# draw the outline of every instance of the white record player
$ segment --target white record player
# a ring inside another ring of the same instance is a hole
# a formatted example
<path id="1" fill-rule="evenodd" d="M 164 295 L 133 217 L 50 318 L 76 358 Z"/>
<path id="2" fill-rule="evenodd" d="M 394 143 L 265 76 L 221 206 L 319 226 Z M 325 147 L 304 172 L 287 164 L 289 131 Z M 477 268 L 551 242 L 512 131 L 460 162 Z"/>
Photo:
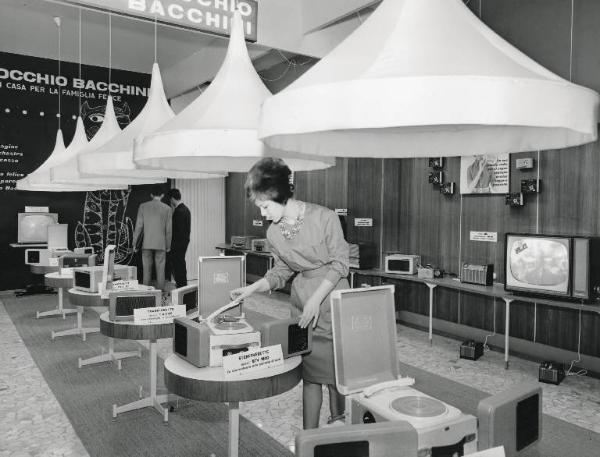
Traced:
<path id="1" fill-rule="evenodd" d="M 241 304 L 239 300 L 235 300 L 219 308 L 212 313 L 205 319 L 206 323 L 214 335 L 229 335 L 252 332 L 254 330 L 247 322 L 243 313 L 240 317 L 222 313 Z"/>
<path id="2" fill-rule="evenodd" d="M 336 384 L 340 393 L 346 395 L 346 424 L 356 424 L 389 421 L 406 421 L 417 430 L 419 452 L 432 457 L 460 456 L 477 451 L 477 420 L 475 416 L 463 414 L 459 409 L 432 397 L 414 388 L 415 379 L 399 376 L 396 347 L 396 327 L 394 309 L 394 285 L 358 289 L 338 290 L 331 293 L 332 322 L 336 375 Z"/>

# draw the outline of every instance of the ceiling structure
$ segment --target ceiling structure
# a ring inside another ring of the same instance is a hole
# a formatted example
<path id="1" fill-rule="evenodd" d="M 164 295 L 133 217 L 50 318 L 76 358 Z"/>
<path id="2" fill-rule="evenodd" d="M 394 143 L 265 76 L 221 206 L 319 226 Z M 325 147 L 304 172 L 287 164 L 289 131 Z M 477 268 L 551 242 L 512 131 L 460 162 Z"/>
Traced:
<path id="1" fill-rule="evenodd" d="M 250 55 L 257 71 L 265 70 L 294 55 L 321 58 L 353 31 L 380 1 L 376 0 L 258 0 L 257 42 L 248 44 Z M 1 0 L 0 5 L 0 51 L 53 59 L 58 59 L 56 26 L 52 18 L 60 16 L 62 30 L 61 61 L 79 62 L 79 8 L 74 0 Z M 162 69 L 165 90 L 169 98 L 179 96 L 212 80 L 224 59 L 228 42 L 228 38 L 159 23 L 157 27 L 157 60 Z M 113 13 L 112 18 L 112 68 L 145 73 L 150 73 L 154 59 L 154 22 Z M 109 67 L 109 20 L 106 12 L 81 7 L 82 22 L 81 29 L 82 64 Z"/>

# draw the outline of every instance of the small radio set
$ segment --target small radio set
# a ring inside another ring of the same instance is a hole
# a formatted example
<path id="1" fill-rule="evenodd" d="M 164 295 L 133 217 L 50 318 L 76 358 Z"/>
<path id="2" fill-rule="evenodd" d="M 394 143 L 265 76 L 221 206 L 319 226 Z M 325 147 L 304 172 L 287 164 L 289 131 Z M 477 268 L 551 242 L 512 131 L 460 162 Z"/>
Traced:
<path id="1" fill-rule="evenodd" d="M 440 269 L 429 266 L 422 267 L 417 267 L 417 274 L 418 278 L 425 279 L 433 279 L 442 278 L 444 275 L 444 271 Z"/>
<path id="2" fill-rule="evenodd" d="M 112 290 L 108 292 L 109 304 L 109 319 L 112 321 L 128 321 L 133 319 L 135 309 L 155 307 L 159 307 L 161 304 L 162 291 L 158 289 L 154 289 L 147 286 L 141 286 L 138 289 Z"/>
<path id="3" fill-rule="evenodd" d="M 255 236 L 245 235 L 243 236 L 231 236 L 231 247 L 239 249 L 249 250 L 252 248 L 251 241 L 259 237 Z"/>
<path id="4" fill-rule="evenodd" d="M 185 305 L 186 309 L 186 313 L 189 313 L 190 311 L 197 310 L 198 306 L 198 284 L 192 284 L 171 290 L 171 299 L 172 305 Z"/>
<path id="5" fill-rule="evenodd" d="M 484 347 L 483 343 L 472 340 L 468 340 L 463 342 L 460 346 L 460 358 L 471 360 L 476 360 L 482 356 L 484 352 Z"/>
<path id="6" fill-rule="evenodd" d="M 463 263 L 461 270 L 461 282 L 466 283 L 490 286 L 493 284 L 493 280 L 494 264 L 489 264 L 485 265 L 479 264 Z"/>
<path id="7" fill-rule="evenodd" d="M 103 279 L 104 266 L 89 266 L 87 267 L 79 267 L 73 269 L 73 275 L 74 279 L 73 286 L 75 289 L 90 293 L 99 293 L 99 285 Z M 114 265 L 114 273 L 115 277 L 113 280 L 117 277 L 124 279 L 133 279 L 137 278 L 137 270 L 135 266 L 119 265 Z"/>
<path id="8" fill-rule="evenodd" d="M 58 261 L 58 265 L 60 269 L 67 268 L 72 268 L 86 266 L 95 266 L 96 256 L 95 254 L 91 254 L 67 253 L 60 257 Z"/>
<path id="9" fill-rule="evenodd" d="M 396 253 L 392 253 L 385 256 L 384 261 L 384 269 L 386 273 L 391 273 L 411 275 L 416 274 L 421 262 L 421 255 L 409 255 Z"/>
<path id="10" fill-rule="evenodd" d="M 270 252 L 271 248 L 270 244 L 266 238 L 256 238 L 251 240 L 251 250 L 257 252 Z"/>
<path id="11" fill-rule="evenodd" d="M 49 262 L 50 252 L 48 249 L 43 249 L 31 248 L 25 250 L 25 265 L 38 265 L 49 266 Z"/>
<path id="12" fill-rule="evenodd" d="M 540 365 L 538 375 L 539 382 L 547 383 L 557 385 L 561 383 L 565 379 L 565 375 L 564 364 L 552 361 L 543 361 Z"/>

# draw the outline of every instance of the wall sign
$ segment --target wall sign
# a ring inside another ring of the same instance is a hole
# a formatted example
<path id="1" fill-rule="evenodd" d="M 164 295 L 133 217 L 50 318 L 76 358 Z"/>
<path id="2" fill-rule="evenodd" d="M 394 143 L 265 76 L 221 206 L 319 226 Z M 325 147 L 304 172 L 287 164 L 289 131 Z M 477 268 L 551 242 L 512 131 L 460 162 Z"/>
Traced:
<path id="1" fill-rule="evenodd" d="M 259 219 L 253 219 L 253 226 L 260 227 L 264 226 L 263 225 L 263 220 Z"/>
<path id="2" fill-rule="evenodd" d="M 497 232 L 488 232 L 474 231 L 470 231 L 470 241 L 474 241 L 497 242 Z"/>
<path id="3" fill-rule="evenodd" d="M 104 11 L 110 11 L 143 18 L 154 21 L 155 17 L 159 21 L 223 36 L 228 36 L 232 16 L 237 4 L 243 19 L 246 39 L 254 42 L 257 38 L 257 16 L 258 2 L 253 0 L 107 0 L 64 0 L 68 3 L 90 7 Z"/>
<path id="4" fill-rule="evenodd" d="M 347 208 L 335 208 L 335 213 L 339 216 L 347 216 L 348 211 Z"/>
<path id="5" fill-rule="evenodd" d="M 354 221 L 354 225 L 357 227 L 372 227 L 373 225 L 373 219 L 371 218 L 355 218 Z"/>
<path id="6" fill-rule="evenodd" d="M 509 158 L 509 154 L 481 154 L 483 155 L 467 156 L 461 157 L 461 163 L 460 194 L 505 194 L 509 192 L 509 171 L 510 165 Z"/>

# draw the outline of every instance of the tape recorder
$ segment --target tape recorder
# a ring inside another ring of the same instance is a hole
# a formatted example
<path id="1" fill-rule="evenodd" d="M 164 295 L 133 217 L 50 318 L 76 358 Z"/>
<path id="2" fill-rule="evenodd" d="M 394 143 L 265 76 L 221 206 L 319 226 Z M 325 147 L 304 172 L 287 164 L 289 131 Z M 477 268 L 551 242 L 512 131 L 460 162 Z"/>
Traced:
<path id="1" fill-rule="evenodd" d="M 477 451 L 477 418 L 463 413 L 458 409 L 413 388 L 414 379 L 400 377 L 397 364 L 395 315 L 394 306 L 394 286 L 381 286 L 362 289 L 339 290 L 332 292 L 331 299 L 336 381 L 339 392 L 346 395 L 346 421 L 348 425 L 392 421 L 406 421 L 416 429 L 419 454 L 434 456 L 463 455 Z M 378 354 L 378 357 L 369 357 L 368 354 Z"/>
<path id="2" fill-rule="evenodd" d="M 251 240 L 259 237 L 256 236 L 246 235 L 243 236 L 232 236 L 231 239 L 231 243 L 230 243 L 232 248 L 243 249 L 247 249 L 247 250 L 251 249 Z"/>

